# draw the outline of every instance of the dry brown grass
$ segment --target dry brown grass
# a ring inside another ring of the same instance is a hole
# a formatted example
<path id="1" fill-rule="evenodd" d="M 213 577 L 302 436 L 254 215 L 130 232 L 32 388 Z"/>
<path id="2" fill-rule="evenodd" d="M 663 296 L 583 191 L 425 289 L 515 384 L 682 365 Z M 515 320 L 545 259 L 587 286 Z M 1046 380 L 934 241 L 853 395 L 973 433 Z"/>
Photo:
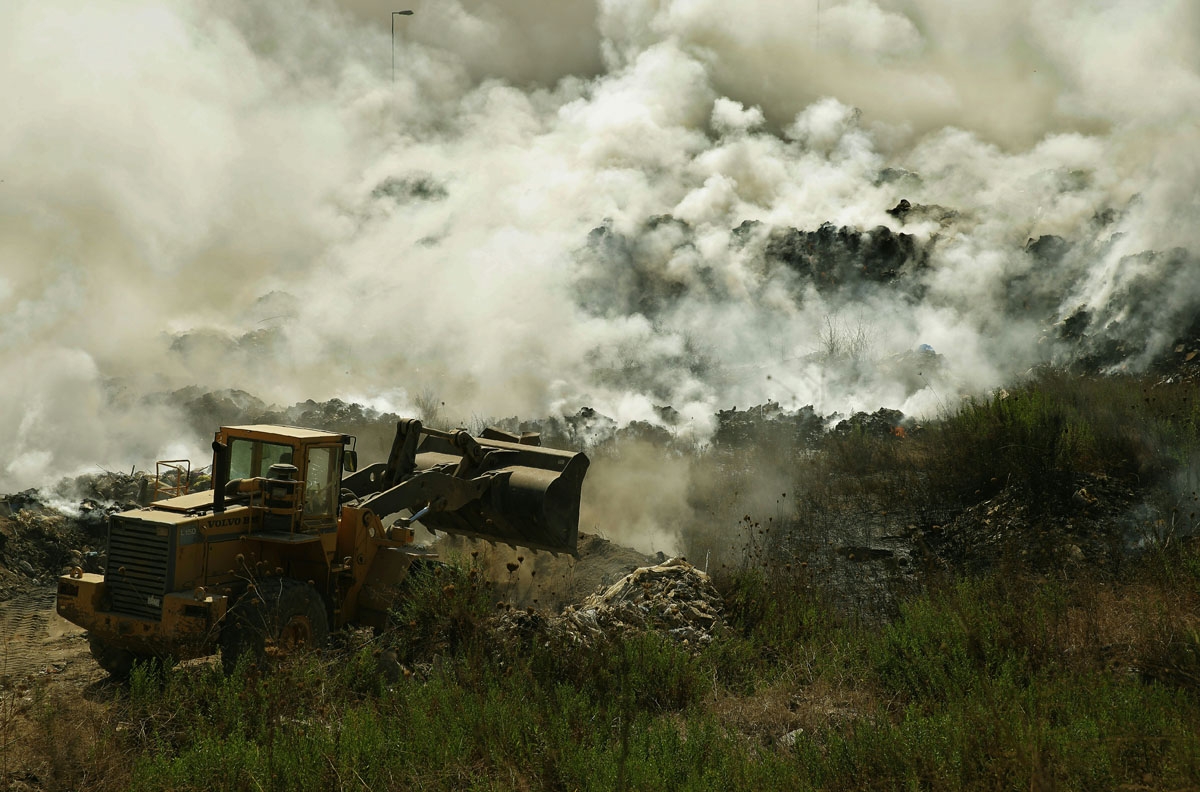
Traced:
<path id="1" fill-rule="evenodd" d="M 1058 622 L 1052 626 L 1051 650 L 1058 652 L 1080 671 L 1104 670 L 1139 674 L 1146 678 L 1200 687 L 1200 660 L 1195 653 L 1200 646 L 1200 590 L 1153 580 L 1123 583 L 1078 581 L 1074 584 L 1069 603 Z"/>
<path id="2" fill-rule="evenodd" d="M 759 744 L 768 745 L 781 735 L 804 726 L 803 719 L 791 709 L 792 694 L 790 685 L 776 684 L 763 687 L 748 695 L 737 695 L 723 688 L 717 688 L 708 707 L 715 716 L 735 731 L 744 735 Z"/>
<path id="3" fill-rule="evenodd" d="M 6 788 L 46 791 L 124 789 L 130 781 L 131 763 L 120 746 L 112 715 L 113 702 L 102 694 L 81 696 L 75 688 L 53 689 L 44 681 L 38 681 L 29 689 L 10 693 L 14 700 L 0 706 L 6 717 L 0 730 L 10 742 L 6 762 L 6 775 L 0 779 Z"/>
<path id="4" fill-rule="evenodd" d="M 771 745 L 783 735 L 800 730 L 809 735 L 839 732 L 846 736 L 856 723 L 872 723 L 885 708 L 875 692 L 867 686 L 851 686 L 822 679 L 807 684 L 785 679 L 760 687 L 748 695 L 735 695 L 724 689 L 716 691 L 709 711 L 728 727 L 762 745 Z"/>

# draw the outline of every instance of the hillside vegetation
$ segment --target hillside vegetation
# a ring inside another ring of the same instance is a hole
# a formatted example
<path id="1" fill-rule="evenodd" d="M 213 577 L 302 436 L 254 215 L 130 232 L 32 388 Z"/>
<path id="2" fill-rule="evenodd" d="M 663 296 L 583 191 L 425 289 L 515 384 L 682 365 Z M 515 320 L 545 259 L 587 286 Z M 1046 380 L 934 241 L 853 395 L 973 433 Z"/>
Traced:
<path id="1" fill-rule="evenodd" d="M 1196 520 L 1200 413 L 1191 386 L 1130 378 L 1082 378 L 1049 371 L 989 398 L 968 401 L 923 426 L 884 414 L 847 420 L 832 432 L 801 433 L 797 416 L 764 414 L 742 427 L 746 442 L 668 452 L 692 455 L 706 485 L 688 495 L 697 520 L 682 533 L 686 556 L 708 572 L 725 605 L 711 642 L 686 642 L 656 630 L 613 630 L 597 642 L 540 629 L 537 614 L 505 606 L 476 558 L 468 555 L 417 581 L 387 633 L 346 633 L 327 651 L 280 659 L 270 672 L 243 665 L 230 677 L 211 664 L 136 669 L 128 687 L 105 682 L 81 699 L 41 686 L 28 703 L 0 711 L 0 772 L 32 789 L 243 790 L 416 789 L 440 790 L 981 789 L 1200 789 L 1200 547 L 1190 540 Z M 764 477 L 783 485 L 769 498 L 748 495 Z M 619 442 L 596 453 L 620 454 Z"/>

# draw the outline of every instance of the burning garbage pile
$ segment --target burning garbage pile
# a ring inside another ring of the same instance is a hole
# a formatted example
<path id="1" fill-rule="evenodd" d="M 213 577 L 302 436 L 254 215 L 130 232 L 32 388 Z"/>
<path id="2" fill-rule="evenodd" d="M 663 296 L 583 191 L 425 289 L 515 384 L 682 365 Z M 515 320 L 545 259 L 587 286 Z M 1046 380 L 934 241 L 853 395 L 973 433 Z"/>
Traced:
<path id="1" fill-rule="evenodd" d="M 80 510 L 78 517 L 71 517 L 42 502 L 37 491 L 27 491 L 0 499 L 0 601 L 7 600 L 28 588 L 29 584 L 47 583 L 56 575 L 74 566 L 79 566 L 89 571 L 98 571 L 101 564 L 104 539 L 103 521 L 94 522 L 89 511 Z"/>
<path id="2" fill-rule="evenodd" d="M 103 571 L 108 516 L 113 513 L 147 503 L 153 496 L 154 478 L 148 473 L 137 471 L 129 474 L 109 472 L 66 479 L 50 491 L 32 489 L 0 497 L 0 601 L 5 601 L 32 584 L 49 583 L 56 576 L 78 566 L 89 573 Z"/>

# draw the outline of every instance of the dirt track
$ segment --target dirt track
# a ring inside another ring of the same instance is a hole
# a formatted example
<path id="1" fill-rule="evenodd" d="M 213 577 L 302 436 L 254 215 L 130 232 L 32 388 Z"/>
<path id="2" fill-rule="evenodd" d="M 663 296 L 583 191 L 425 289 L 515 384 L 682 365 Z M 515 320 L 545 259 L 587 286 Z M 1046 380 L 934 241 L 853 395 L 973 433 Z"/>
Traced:
<path id="1" fill-rule="evenodd" d="M 55 590 L 50 587 L 42 587 L 20 594 L 5 602 L 0 602 L 0 695 L 20 687 L 32 677 L 63 674 L 69 670 L 74 674 L 84 670 L 87 674 L 102 673 L 91 659 L 83 630 L 59 617 L 55 611 Z"/>

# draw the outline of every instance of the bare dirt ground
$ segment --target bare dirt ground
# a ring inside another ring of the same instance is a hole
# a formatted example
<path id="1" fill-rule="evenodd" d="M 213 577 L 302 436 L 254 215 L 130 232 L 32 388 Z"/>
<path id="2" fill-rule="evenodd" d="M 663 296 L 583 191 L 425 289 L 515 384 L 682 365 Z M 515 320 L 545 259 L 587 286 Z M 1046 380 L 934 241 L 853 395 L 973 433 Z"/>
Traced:
<path id="1" fill-rule="evenodd" d="M 82 717 L 87 708 L 102 707 L 114 684 L 91 657 L 84 631 L 58 616 L 54 609 L 55 589 L 43 585 L 15 595 L 0 604 L 0 790 L 37 790 L 46 788 L 43 781 L 48 752 L 35 736 L 46 732 L 36 725 L 42 719 L 61 717 L 60 702 L 71 701 L 71 718 Z"/>
<path id="2" fill-rule="evenodd" d="M 45 504 L 43 494 L 33 491 L 0 497 L 0 789 L 40 789 L 36 775 L 46 750 L 33 739 L 35 718 L 48 717 L 54 702 L 85 699 L 93 691 L 109 685 L 106 675 L 91 657 L 84 630 L 59 617 L 55 611 L 56 575 L 77 565 L 98 572 L 103 559 L 103 527 L 105 510 L 94 501 L 83 502 L 69 514 Z"/>
<path id="3" fill-rule="evenodd" d="M 62 675 L 69 667 L 92 662 L 83 630 L 59 617 L 55 611 L 55 590 L 51 587 L 44 587 L 18 594 L 6 602 L 0 602 L 0 691 L 6 691 L 33 677 Z"/>

